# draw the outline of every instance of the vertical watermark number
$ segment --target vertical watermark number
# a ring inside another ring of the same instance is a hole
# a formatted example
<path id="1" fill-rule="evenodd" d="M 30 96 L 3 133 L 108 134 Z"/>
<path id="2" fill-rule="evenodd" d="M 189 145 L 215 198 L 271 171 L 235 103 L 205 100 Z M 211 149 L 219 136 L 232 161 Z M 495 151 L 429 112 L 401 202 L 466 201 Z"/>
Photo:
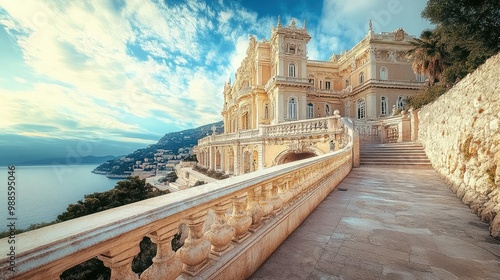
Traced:
<path id="1" fill-rule="evenodd" d="M 7 253 L 9 264 L 8 270 L 14 272 L 16 271 L 16 220 L 17 222 L 16 211 L 16 166 L 8 166 L 7 173 L 7 214 L 8 212 L 7 221 L 7 231 L 9 232 L 8 241 L 8 253 Z"/>

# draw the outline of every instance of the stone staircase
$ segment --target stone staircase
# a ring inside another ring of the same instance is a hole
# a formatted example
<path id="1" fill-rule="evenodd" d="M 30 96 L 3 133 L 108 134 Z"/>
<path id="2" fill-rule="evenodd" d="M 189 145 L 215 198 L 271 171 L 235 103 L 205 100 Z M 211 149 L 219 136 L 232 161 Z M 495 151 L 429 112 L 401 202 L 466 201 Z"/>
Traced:
<path id="1" fill-rule="evenodd" d="M 360 148 L 360 163 L 363 165 L 401 165 L 424 166 L 432 166 L 426 155 L 424 150 L 421 144 L 417 142 L 403 142 L 401 143 L 369 144 L 363 144 Z"/>

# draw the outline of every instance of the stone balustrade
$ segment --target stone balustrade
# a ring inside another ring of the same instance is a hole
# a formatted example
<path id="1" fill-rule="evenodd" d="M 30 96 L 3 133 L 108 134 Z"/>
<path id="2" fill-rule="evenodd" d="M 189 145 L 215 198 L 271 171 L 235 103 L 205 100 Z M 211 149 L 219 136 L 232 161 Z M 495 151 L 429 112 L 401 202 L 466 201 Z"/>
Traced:
<path id="1" fill-rule="evenodd" d="M 1 257 L 0 279 L 58 279 L 62 272 L 91 258 L 98 257 L 111 271 L 111 279 L 243 279 L 251 275 L 281 243 L 337 185 L 350 171 L 353 165 L 354 148 L 351 140 L 349 145 L 335 152 L 266 169 L 135 203 L 17 235 L 15 274 L 8 270 L 9 262 L 5 254 Z M 157 253 L 152 265 L 139 275 L 132 271 L 132 260 L 140 252 L 139 241 L 148 236 L 157 246 Z M 182 247 L 174 253 L 170 244 L 180 228 L 188 228 L 188 234 Z M 7 239 L 0 239 L 0 247 L 8 249 Z M 327 120 L 320 121 L 322 130 Z"/>
<path id="2" fill-rule="evenodd" d="M 397 116 L 392 116 L 384 119 L 376 120 L 355 120 L 354 125 L 354 129 L 358 132 L 361 142 L 370 143 L 389 143 L 411 141 L 412 130 L 411 115 L 404 113 Z"/>
<path id="3" fill-rule="evenodd" d="M 347 94 L 348 94 L 353 91 L 351 90 L 353 89 L 351 85 L 350 85 L 345 88 L 339 91 L 334 90 L 330 89 L 324 89 L 314 88 L 312 87 L 308 89 L 309 93 L 313 93 L 317 95 L 326 95 L 342 97 Z"/>
<path id="4" fill-rule="evenodd" d="M 337 112 L 337 115 L 321 118 L 319 118 L 282 123 L 273 125 L 259 125 L 259 129 L 245 130 L 233 133 L 227 133 L 208 136 L 198 141 L 198 146 L 217 143 L 230 143 L 236 140 L 253 139 L 253 140 L 260 139 L 265 139 L 271 137 L 281 137 L 293 135 L 307 135 L 322 134 L 326 132 L 343 133 L 340 117 Z"/>

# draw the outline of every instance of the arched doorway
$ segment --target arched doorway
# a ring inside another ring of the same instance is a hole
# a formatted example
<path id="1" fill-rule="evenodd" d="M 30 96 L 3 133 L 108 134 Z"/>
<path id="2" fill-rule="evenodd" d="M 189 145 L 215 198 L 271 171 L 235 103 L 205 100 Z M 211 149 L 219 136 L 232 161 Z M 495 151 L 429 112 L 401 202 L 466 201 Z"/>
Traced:
<path id="1" fill-rule="evenodd" d="M 312 152 L 303 152 L 297 153 L 293 152 L 289 152 L 279 156 L 279 158 L 277 161 L 277 165 L 300 160 L 310 158 L 318 155 Z"/>

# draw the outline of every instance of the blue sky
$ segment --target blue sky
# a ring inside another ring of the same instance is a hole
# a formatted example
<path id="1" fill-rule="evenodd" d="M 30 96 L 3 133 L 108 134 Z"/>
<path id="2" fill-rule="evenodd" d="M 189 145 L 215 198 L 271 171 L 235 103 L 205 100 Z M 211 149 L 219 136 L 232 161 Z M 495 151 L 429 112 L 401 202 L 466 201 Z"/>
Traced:
<path id="1" fill-rule="evenodd" d="M 69 155 L 122 155 L 155 142 L 166 133 L 191 128 L 221 120 L 222 90 L 224 82 L 233 76 L 245 55 L 249 35 L 254 35 L 258 40 L 269 39 L 271 30 L 280 14 L 282 24 L 288 24 L 293 16 L 302 27 L 304 20 L 313 40 L 308 44 L 309 59 L 326 60 L 333 54 L 349 49 L 367 34 L 369 18 L 373 19 L 374 32 L 392 31 L 402 26 L 409 34 L 419 35 L 423 29 L 431 27 L 430 23 L 421 19 L 420 14 L 427 1 L 422 0 L 355 0 L 235 1 L 197 1 L 96 0 L 92 1 L 32 0 L 19 1 L 0 0 L 0 165 L 45 157 L 63 157 Z"/>

